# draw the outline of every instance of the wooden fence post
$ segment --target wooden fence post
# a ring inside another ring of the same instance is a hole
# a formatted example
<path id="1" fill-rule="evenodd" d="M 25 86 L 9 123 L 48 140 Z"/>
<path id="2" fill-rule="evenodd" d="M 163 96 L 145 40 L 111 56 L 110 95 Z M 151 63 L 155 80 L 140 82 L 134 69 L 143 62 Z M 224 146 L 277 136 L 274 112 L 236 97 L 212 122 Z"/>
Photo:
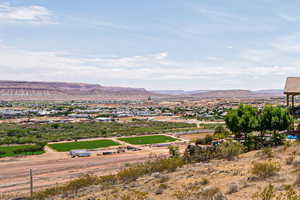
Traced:
<path id="1" fill-rule="evenodd" d="M 33 180 L 32 173 L 32 169 L 30 169 L 30 196 L 33 197 Z"/>

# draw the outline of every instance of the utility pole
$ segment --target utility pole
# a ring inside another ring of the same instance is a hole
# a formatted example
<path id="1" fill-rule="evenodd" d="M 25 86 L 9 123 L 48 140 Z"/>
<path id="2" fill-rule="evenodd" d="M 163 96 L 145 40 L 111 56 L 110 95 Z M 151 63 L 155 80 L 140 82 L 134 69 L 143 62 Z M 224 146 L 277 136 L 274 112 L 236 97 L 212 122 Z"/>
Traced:
<path id="1" fill-rule="evenodd" d="M 33 180 L 32 173 L 32 169 L 30 169 L 30 193 L 31 199 L 33 196 Z"/>

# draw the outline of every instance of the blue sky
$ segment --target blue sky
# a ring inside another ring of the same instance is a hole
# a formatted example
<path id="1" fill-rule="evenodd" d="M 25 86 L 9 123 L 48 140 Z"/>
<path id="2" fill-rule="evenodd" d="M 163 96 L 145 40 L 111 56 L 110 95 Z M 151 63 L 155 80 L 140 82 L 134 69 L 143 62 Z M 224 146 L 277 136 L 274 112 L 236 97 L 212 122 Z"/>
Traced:
<path id="1" fill-rule="evenodd" d="M 236 0 L 216 1 L 218 0 L 151 0 L 132 0 L 128 1 L 116 0 L 107 1 L 103 0 L 0 0 L 0 80 L 61 81 L 96 83 L 104 85 L 142 87 L 149 89 L 183 89 L 187 90 L 202 89 L 266 89 L 283 88 L 286 76 L 300 76 L 300 1 L 292 0 L 254 0 L 250 1 Z"/>

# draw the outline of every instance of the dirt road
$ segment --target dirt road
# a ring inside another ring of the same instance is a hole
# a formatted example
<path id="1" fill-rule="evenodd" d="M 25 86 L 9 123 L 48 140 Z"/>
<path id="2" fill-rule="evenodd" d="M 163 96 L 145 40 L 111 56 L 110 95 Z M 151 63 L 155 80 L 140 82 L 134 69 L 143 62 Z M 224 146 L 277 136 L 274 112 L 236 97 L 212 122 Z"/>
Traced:
<path id="1" fill-rule="evenodd" d="M 51 151 L 47 151 L 47 153 L 40 155 L 30 156 L 15 158 L 6 158 L 0 159 L 0 193 L 27 193 L 29 189 L 29 169 L 33 170 L 34 189 L 36 190 L 54 185 L 58 183 L 62 183 L 86 173 L 101 175 L 109 174 L 123 167 L 126 163 L 140 162 L 148 159 L 150 154 L 168 154 L 168 148 L 151 148 L 136 152 L 128 152 L 121 154 L 102 156 L 97 156 L 94 152 L 91 157 L 83 158 L 70 158 L 66 153 L 62 153 Z"/>

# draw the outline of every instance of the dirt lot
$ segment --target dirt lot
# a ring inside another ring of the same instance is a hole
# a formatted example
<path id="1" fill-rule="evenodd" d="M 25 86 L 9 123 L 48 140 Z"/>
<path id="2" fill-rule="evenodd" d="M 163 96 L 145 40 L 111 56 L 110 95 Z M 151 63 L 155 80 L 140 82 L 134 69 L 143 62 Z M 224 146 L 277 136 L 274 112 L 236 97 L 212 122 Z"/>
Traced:
<path id="1" fill-rule="evenodd" d="M 207 135 L 213 135 L 213 133 L 198 133 L 196 134 L 190 134 L 180 135 L 180 138 L 187 140 L 194 140 L 199 138 L 203 138 Z"/>
<path id="2" fill-rule="evenodd" d="M 28 192 L 29 184 L 29 169 L 33 169 L 33 177 L 35 190 L 55 185 L 57 183 L 62 183 L 86 173 L 101 175 L 112 173 L 116 170 L 123 167 L 128 163 L 145 161 L 152 154 L 168 154 L 168 148 L 147 148 L 146 146 L 143 150 L 135 152 L 128 152 L 121 154 L 102 156 L 97 156 L 95 152 L 93 153 L 91 157 L 83 158 L 70 158 L 67 153 L 63 153 L 55 152 L 49 148 L 47 148 L 47 153 L 40 155 L 12 158 L 4 158 L 0 159 L 0 193 L 24 193 Z"/>
<path id="3" fill-rule="evenodd" d="M 0 159 L 0 200 L 1 198 L 1 194 L 11 194 L 19 196 L 20 194 L 29 193 L 29 170 L 33 169 L 33 175 L 34 189 L 35 191 L 56 185 L 57 184 L 63 183 L 80 176 L 84 174 L 89 174 L 104 175 L 111 174 L 130 163 L 138 162 L 142 162 L 149 158 L 152 154 L 167 155 L 169 152 L 168 147 L 150 147 L 151 145 L 143 146 L 141 151 L 127 151 L 124 153 L 112 155 L 97 156 L 97 153 L 102 151 L 91 151 L 92 153 L 91 157 L 83 158 L 71 158 L 67 152 L 57 152 L 46 146 L 45 149 L 46 153 L 41 155 L 26 156 L 20 157 L 9 157 Z M 183 152 L 186 145 L 180 144 L 180 148 Z M 185 138 L 181 138 L 182 142 L 188 141 L 189 137 Z M 122 146 L 127 146 L 128 144 L 118 141 Z M 87 140 L 95 140 L 100 138 L 93 138 L 91 139 L 84 139 Z M 115 147 L 110 147 L 106 150 L 115 149 Z M 117 138 L 109 138 L 115 141 Z"/>

